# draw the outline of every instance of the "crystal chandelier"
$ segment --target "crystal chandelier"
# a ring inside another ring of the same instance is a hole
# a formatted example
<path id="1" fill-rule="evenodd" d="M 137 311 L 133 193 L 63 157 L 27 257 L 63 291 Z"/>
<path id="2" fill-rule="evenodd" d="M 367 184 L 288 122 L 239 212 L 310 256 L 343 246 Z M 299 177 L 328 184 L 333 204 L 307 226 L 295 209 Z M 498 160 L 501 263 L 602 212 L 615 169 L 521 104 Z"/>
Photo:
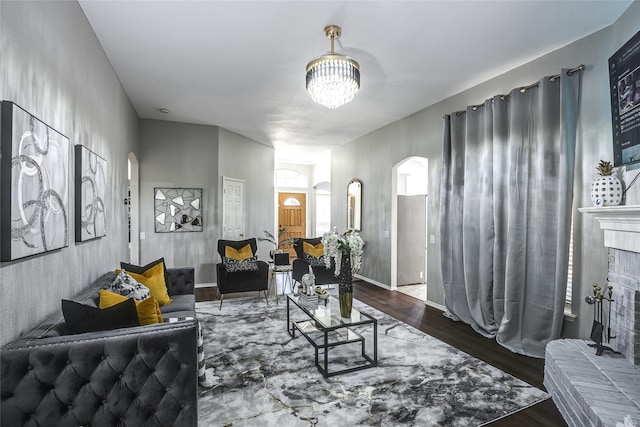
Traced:
<path id="1" fill-rule="evenodd" d="M 334 53 L 334 41 L 341 36 L 341 27 L 334 25 L 328 25 L 324 30 L 326 35 L 331 41 L 331 52 L 320 56 L 310 61 L 306 68 L 306 89 L 314 101 L 330 109 L 335 109 L 351 101 L 360 88 L 360 77 L 359 64 L 350 57 Z"/>

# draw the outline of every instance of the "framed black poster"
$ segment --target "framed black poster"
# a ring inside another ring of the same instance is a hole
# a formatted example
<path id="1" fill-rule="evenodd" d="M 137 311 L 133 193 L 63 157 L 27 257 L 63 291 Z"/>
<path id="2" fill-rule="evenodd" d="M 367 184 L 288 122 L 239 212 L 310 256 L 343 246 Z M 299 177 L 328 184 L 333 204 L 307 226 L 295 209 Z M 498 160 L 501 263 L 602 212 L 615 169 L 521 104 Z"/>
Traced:
<path id="1" fill-rule="evenodd" d="M 609 59 L 609 68 L 610 78 L 614 165 L 619 166 L 635 163 L 640 163 L 640 32 L 638 32 Z"/>

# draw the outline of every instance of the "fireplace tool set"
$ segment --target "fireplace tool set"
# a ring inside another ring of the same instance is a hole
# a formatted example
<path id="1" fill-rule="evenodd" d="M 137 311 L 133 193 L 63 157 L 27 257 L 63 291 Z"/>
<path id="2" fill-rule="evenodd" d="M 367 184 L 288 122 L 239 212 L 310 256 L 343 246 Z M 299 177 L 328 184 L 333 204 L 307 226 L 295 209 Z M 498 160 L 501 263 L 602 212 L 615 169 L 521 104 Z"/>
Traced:
<path id="1" fill-rule="evenodd" d="M 593 286 L 593 296 L 588 296 L 584 299 L 589 305 L 594 305 L 594 316 L 590 339 L 596 343 L 588 345 L 596 348 L 596 355 L 601 356 L 605 350 L 615 353 L 620 353 L 602 343 L 606 341 L 607 345 L 616 336 L 612 336 L 611 327 L 611 305 L 614 300 L 612 298 L 612 286 L 608 286 L 604 289 L 608 292 L 606 297 L 604 291 L 600 286 L 594 283 Z M 604 326 L 605 316 L 604 312 L 603 301 L 608 301 L 608 310 L 606 328 Z"/>

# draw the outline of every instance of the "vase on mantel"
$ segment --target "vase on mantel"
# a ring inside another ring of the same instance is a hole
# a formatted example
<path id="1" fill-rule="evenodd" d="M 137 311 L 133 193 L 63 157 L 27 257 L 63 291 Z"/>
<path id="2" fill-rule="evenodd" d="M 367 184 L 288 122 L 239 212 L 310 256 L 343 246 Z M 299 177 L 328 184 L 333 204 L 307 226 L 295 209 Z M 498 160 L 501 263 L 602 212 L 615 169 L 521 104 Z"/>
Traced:
<path id="1" fill-rule="evenodd" d="M 339 301 L 341 317 L 344 318 L 350 318 L 351 316 L 353 296 L 352 271 L 350 254 L 342 254 L 341 260 L 340 273 L 338 278 L 339 286 Z"/>
<path id="2" fill-rule="evenodd" d="M 621 204 L 623 194 L 622 183 L 616 176 L 611 175 L 609 176 L 602 176 L 598 178 L 592 183 L 591 190 L 591 199 L 593 204 L 598 207 L 603 206 L 617 206 Z"/>
<path id="3" fill-rule="evenodd" d="M 600 177 L 595 180 L 591 186 L 591 200 L 595 207 L 610 206 L 618 206 L 622 201 L 623 194 L 622 183 L 617 177 L 613 175 L 614 171 L 614 166 L 610 161 L 601 160 L 596 168 Z"/>

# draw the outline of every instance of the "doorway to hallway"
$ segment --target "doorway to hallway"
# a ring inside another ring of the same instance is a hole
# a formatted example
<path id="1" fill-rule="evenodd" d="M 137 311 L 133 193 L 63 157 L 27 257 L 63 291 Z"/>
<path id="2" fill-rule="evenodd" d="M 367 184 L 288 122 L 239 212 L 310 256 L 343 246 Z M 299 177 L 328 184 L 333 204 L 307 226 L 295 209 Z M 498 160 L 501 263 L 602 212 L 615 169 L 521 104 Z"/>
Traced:
<path id="1" fill-rule="evenodd" d="M 393 289 L 424 301 L 427 299 L 427 241 L 428 159 L 420 157 L 410 157 L 398 163 L 393 169 L 392 225 L 393 229 L 392 238 L 392 289 Z"/>

